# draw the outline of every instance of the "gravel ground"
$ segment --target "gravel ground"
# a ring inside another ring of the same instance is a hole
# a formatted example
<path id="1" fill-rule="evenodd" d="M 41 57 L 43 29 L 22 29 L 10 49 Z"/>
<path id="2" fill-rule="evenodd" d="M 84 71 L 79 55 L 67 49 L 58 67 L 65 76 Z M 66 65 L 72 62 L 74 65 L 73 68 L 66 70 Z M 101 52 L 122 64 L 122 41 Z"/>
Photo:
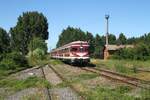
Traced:
<path id="1" fill-rule="evenodd" d="M 51 89 L 50 91 L 52 95 L 52 100 L 80 100 L 80 98 L 74 91 L 73 92 L 71 88 L 67 87 L 65 88 L 59 88 Z"/>
<path id="2" fill-rule="evenodd" d="M 40 94 L 39 98 L 40 97 L 39 99 L 42 100 L 46 100 L 46 98 L 47 96 L 43 94 L 45 93 L 41 93 L 46 91 L 43 89 L 42 90 L 38 88 L 27 88 L 29 89 L 25 89 L 16 93 L 12 95 L 7 97 L 5 100 L 22 100 L 27 98 L 28 97 L 29 99 L 30 95 L 33 95 Z"/>
<path id="3" fill-rule="evenodd" d="M 14 91 L 9 90 L 11 89 L 5 88 L 0 88 L 0 100 L 2 100 L 9 95 L 10 95 L 14 93 Z"/>
<path id="4" fill-rule="evenodd" d="M 77 92 L 74 92 L 71 88 L 67 87 L 63 88 L 56 88 L 50 89 L 50 92 L 52 100 L 80 100 L 79 96 L 75 93 Z M 47 66 L 44 67 L 44 73 L 45 71 L 46 78 L 51 84 L 56 85 L 61 83 L 63 81 L 57 76 L 58 75 L 54 73 L 56 72 L 52 72 L 54 71 Z M 54 65 L 53 67 L 55 67 Z"/>
<path id="5" fill-rule="evenodd" d="M 26 97 L 30 98 L 30 94 L 32 98 L 34 94 L 35 96 L 33 97 L 36 97 L 37 94 L 41 96 L 38 96 L 41 98 L 38 100 L 47 100 L 46 88 L 40 89 L 42 88 L 29 88 L 19 91 L 15 93 L 6 88 L 7 89 L 1 88 L 0 90 L 0 94 L 2 94 L 2 97 L 7 97 L 4 99 L 9 100 L 21 100 L 25 97 L 26 99 Z M 30 68 L 17 73 L 10 76 L 11 77 L 19 80 L 23 80 L 27 78 L 32 76 L 43 77 L 43 76 L 41 68 L 35 67 L 31 68 Z M 6 94 L 8 95 L 5 95 Z"/>
<path id="6" fill-rule="evenodd" d="M 64 69 L 69 71 L 67 72 L 71 72 L 69 73 L 77 75 L 84 73 L 88 73 L 86 71 L 82 70 L 79 68 L 75 66 L 71 66 L 66 64 L 62 65 L 58 65 L 56 66 L 60 67 Z"/>
<path id="7" fill-rule="evenodd" d="M 62 80 L 54 73 L 52 69 L 51 69 L 47 66 L 46 65 L 43 69 L 45 74 L 46 79 L 53 85 L 56 85 L 62 83 Z"/>
<path id="8" fill-rule="evenodd" d="M 34 68 L 27 69 L 23 71 L 17 73 L 12 76 L 16 77 L 18 79 L 25 79 L 32 76 L 42 77 L 42 73 L 40 68 L 36 67 L 32 67 Z"/>
<path id="9" fill-rule="evenodd" d="M 87 72 L 85 71 L 80 69 L 80 68 L 72 66 L 65 64 L 61 64 L 63 65 L 57 65 L 53 66 L 56 70 L 60 72 L 60 74 L 61 74 L 68 80 L 73 79 L 71 78 L 79 75 L 83 74 L 87 73 L 85 74 L 90 73 L 92 72 Z"/>
<path id="10" fill-rule="evenodd" d="M 46 88 L 42 89 L 36 88 L 28 88 L 26 89 L 25 89 L 15 93 L 9 93 L 12 94 L 8 96 L 4 99 L 7 100 L 26 100 L 28 98 L 33 98 L 30 100 L 48 100 L 47 97 L 48 99 L 46 92 Z M 50 93 L 52 97 L 52 100 L 78 100 L 80 99 L 78 95 L 70 88 L 69 87 L 65 88 L 67 87 L 63 88 L 58 88 L 50 89 Z M 12 75 L 14 77 L 18 79 L 25 79 L 32 76 L 43 77 L 42 69 L 34 67 L 36 68 L 34 68 L 28 69 L 17 73 Z M 43 67 L 43 68 L 45 75 L 46 78 L 50 83 L 51 84 L 55 86 L 56 85 L 62 83 L 62 80 L 57 76 L 58 75 L 54 73 L 53 70 L 52 70 L 47 66 Z M 3 89 L 0 89 L 0 90 L 4 92 Z M 64 68 L 63 68 L 64 70 L 66 69 Z M 67 70 L 69 71 L 68 68 Z M 78 73 L 77 71 L 76 73 Z M 70 70 L 71 72 L 71 69 Z M 72 70 L 73 72 L 73 69 Z"/>

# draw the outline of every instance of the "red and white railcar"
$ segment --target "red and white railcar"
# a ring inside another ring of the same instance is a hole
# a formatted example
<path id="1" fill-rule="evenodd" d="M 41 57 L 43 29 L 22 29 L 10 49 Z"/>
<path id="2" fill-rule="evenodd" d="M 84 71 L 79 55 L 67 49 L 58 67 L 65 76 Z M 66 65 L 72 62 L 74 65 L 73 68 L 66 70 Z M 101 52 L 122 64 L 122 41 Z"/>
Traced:
<path id="1" fill-rule="evenodd" d="M 77 62 L 86 63 L 90 62 L 89 54 L 88 49 L 89 47 L 88 42 L 84 41 L 76 41 L 72 42 L 56 49 L 52 50 L 50 54 L 52 58 L 59 59 L 66 61 L 70 61 L 72 63 Z"/>

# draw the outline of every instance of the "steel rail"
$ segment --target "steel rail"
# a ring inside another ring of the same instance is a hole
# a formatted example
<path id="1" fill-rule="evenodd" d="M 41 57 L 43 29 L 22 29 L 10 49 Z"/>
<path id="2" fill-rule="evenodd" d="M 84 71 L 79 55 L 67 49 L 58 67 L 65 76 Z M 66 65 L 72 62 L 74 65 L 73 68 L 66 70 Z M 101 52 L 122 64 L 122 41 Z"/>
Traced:
<path id="1" fill-rule="evenodd" d="M 58 77 L 62 79 L 62 81 L 67 82 L 68 83 L 67 79 L 64 77 L 59 73 L 50 65 L 48 65 L 56 74 Z M 80 94 L 79 92 L 73 85 L 69 84 L 67 85 L 76 93 L 81 97 L 81 100 L 85 100 L 85 97 L 81 95 Z"/>
<path id="2" fill-rule="evenodd" d="M 52 100 L 51 97 L 51 95 L 48 87 L 46 87 L 46 93 L 48 97 L 48 100 Z M 46 77 L 45 73 L 44 72 L 43 67 L 40 67 L 43 75 L 43 77 L 46 81 L 47 80 Z"/>
<path id="3" fill-rule="evenodd" d="M 147 85 L 149 86 L 150 85 L 144 82 L 146 81 L 143 82 L 143 80 L 136 78 L 131 77 L 124 75 L 114 72 L 102 69 L 94 68 L 80 68 L 83 70 L 90 71 L 88 72 L 96 73 L 104 77 L 115 80 L 128 84 L 138 87 L 146 89 L 149 89 L 144 86 L 146 84 Z M 113 77 L 113 75 L 115 76 L 117 77 Z M 119 77 L 121 78 L 116 78 Z M 145 84 L 144 85 L 143 85 L 141 84 Z"/>

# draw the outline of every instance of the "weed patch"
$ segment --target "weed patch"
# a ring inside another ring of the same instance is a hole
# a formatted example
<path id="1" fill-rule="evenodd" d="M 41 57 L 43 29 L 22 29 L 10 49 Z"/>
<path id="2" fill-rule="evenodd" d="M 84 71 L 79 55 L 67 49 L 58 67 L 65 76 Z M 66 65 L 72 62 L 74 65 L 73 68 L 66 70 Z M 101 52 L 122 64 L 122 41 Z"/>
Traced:
<path id="1" fill-rule="evenodd" d="M 74 83 L 79 82 L 83 80 L 86 80 L 94 78 L 98 76 L 98 74 L 94 73 L 85 73 L 83 74 L 82 74 L 75 76 L 72 77 L 71 80 L 69 80 L 70 83 Z"/>
<path id="2" fill-rule="evenodd" d="M 9 88 L 13 90 L 14 91 L 18 91 L 26 88 L 35 87 L 45 87 L 46 86 L 50 88 L 51 86 L 47 81 L 41 78 L 35 77 L 30 77 L 24 80 L 9 79 L 4 79 L 0 81 L 0 88 Z"/>
<path id="3" fill-rule="evenodd" d="M 63 64 L 60 60 L 56 60 L 52 59 L 50 60 L 50 64 L 54 65 Z"/>
<path id="4" fill-rule="evenodd" d="M 98 87 L 95 88 L 91 91 L 86 92 L 84 95 L 86 95 L 87 99 L 88 100 L 134 100 L 134 97 L 133 96 L 129 96 L 124 93 L 131 91 L 130 90 L 128 87 L 120 87 L 112 89 L 107 87 L 96 86 Z"/>
<path id="5" fill-rule="evenodd" d="M 120 64 L 116 64 L 115 66 L 115 70 L 118 72 L 123 73 L 129 73 L 130 71 L 128 68 Z"/>
<path id="6" fill-rule="evenodd" d="M 141 91 L 141 100 L 149 100 L 150 98 L 150 90 L 146 90 L 144 89 L 142 90 Z"/>

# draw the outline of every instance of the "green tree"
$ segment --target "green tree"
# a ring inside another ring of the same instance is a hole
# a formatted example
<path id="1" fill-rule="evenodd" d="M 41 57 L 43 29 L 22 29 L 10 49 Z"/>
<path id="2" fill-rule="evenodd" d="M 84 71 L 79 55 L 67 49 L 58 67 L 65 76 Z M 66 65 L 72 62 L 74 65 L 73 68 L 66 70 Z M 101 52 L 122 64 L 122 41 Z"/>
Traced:
<path id="1" fill-rule="evenodd" d="M 109 34 L 108 36 L 109 44 L 116 44 L 116 36 L 112 34 Z"/>
<path id="2" fill-rule="evenodd" d="M 6 31 L 2 28 L 0 28 L 0 54 L 8 52 L 10 47 L 10 38 Z"/>
<path id="3" fill-rule="evenodd" d="M 61 34 L 59 35 L 59 39 L 57 43 L 57 47 L 59 47 L 71 42 L 76 41 L 80 41 L 78 40 L 83 41 L 87 40 L 86 39 L 86 35 L 85 32 L 84 32 L 79 28 L 74 28 L 69 26 L 67 29 L 63 30 Z"/>
<path id="4" fill-rule="evenodd" d="M 27 13 L 22 13 L 24 14 L 18 17 L 18 21 L 16 26 L 10 29 L 11 39 L 11 46 L 14 50 L 22 52 L 23 54 L 27 54 L 28 50 L 27 47 L 28 49 L 28 44 L 29 44 L 33 37 L 38 37 L 44 39 L 42 40 L 47 40 L 48 38 L 48 23 L 46 18 L 42 13 L 34 12 L 25 12 Z"/>
<path id="5" fill-rule="evenodd" d="M 127 39 L 127 44 L 135 44 L 137 40 L 137 38 L 133 37 Z"/>
<path id="6" fill-rule="evenodd" d="M 32 52 L 38 48 L 41 49 L 46 53 L 47 51 L 47 43 L 44 43 L 46 42 L 42 39 L 38 38 L 33 38 L 30 42 L 28 46 L 28 50 Z"/>
<path id="7" fill-rule="evenodd" d="M 90 55 L 94 55 L 93 54 L 95 50 L 94 43 L 94 38 L 92 34 L 93 33 L 87 32 L 86 35 L 86 42 L 87 40 L 90 46 L 89 47 L 89 51 Z"/>
<path id="8" fill-rule="evenodd" d="M 27 58 L 28 56 L 28 60 L 29 64 L 33 66 L 41 63 L 42 60 L 46 58 L 47 48 L 47 43 L 45 43 L 45 41 L 43 39 L 35 37 L 36 38 L 33 38 L 30 42 L 28 46 L 28 50 L 29 50 L 28 54 Z"/>
<path id="9" fill-rule="evenodd" d="M 117 44 L 126 44 L 126 40 L 127 40 L 126 36 L 122 33 L 121 32 L 117 41 Z"/>
<path id="10" fill-rule="evenodd" d="M 95 58 L 99 58 L 102 57 L 103 50 L 104 42 L 104 36 L 102 36 L 102 37 L 97 34 L 96 33 L 95 42 L 95 47 L 94 56 Z"/>
<path id="11" fill-rule="evenodd" d="M 135 54 L 134 59 L 139 60 L 146 60 L 150 59 L 150 45 L 148 45 L 144 43 L 140 42 L 142 43 L 137 44 L 135 48 L 134 47 Z"/>
<path id="12" fill-rule="evenodd" d="M 114 58 L 120 59 L 124 59 L 139 60 L 150 60 L 150 45 L 148 45 L 144 43 L 141 42 L 141 43 L 136 44 L 134 48 L 127 48 L 121 49 L 115 53 Z"/>

